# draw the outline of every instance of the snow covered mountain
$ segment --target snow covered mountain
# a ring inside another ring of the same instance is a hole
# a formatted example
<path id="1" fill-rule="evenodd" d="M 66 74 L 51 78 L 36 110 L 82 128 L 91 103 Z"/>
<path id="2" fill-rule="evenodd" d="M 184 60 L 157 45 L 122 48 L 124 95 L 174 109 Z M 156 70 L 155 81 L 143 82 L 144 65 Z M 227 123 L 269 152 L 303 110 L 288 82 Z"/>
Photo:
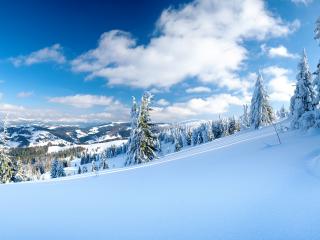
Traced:
<path id="1" fill-rule="evenodd" d="M 283 144 L 278 143 L 273 127 L 270 126 L 259 130 L 242 132 L 159 158 L 148 164 L 137 165 L 127 168 L 114 169 L 45 181 L 20 183 L 0 185 L 0 203 L 2 217 L 0 221 L 2 239 L 52 239 L 212 239 L 235 240 L 243 239 L 258 240 L 276 240 L 280 239 L 301 240 L 320 239 L 319 223 L 320 219 L 320 151 L 319 147 L 320 132 L 316 130 L 305 132 L 291 131 L 279 133 Z"/>
<path id="2" fill-rule="evenodd" d="M 88 127 L 70 126 L 57 126 L 35 125 L 14 126 L 8 127 L 9 143 L 10 147 L 24 147 L 41 146 L 49 144 L 53 145 L 57 145 L 64 146 L 62 145 L 81 144 L 88 144 L 105 142 L 113 140 L 119 140 L 124 139 L 128 137 L 130 131 L 128 123 L 122 123 L 119 122 L 115 123 L 110 123 L 102 125 Z"/>

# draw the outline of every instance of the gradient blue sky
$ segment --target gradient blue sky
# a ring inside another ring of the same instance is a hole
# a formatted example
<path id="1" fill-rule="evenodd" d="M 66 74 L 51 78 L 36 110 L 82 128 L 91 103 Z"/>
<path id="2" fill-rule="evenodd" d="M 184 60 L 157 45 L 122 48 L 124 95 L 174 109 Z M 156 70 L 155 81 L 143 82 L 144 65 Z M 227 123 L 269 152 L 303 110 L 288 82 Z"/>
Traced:
<path id="1" fill-rule="evenodd" d="M 273 105 L 276 109 L 283 104 L 287 105 L 295 78 L 297 62 L 302 49 L 306 48 L 311 68 L 314 69 L 320 57 L 320 49 L 313 37 L 314 24 L 319 15 L 320 1 L 300 0 L 263 1 L 258 0 L 232 1 L 227 5 L 226 1 L 207 0 L 191 1 L 166 0 L 156 1 L 126 1 L 122 0 L 112 1 L 39 1 L 32 0 L 28 1 L 3 0 L 0 4 L 0 73 L 1 111 L 9 113 L 9 118 L 50 121 L 73 122 L 108 121 L 127 120 L 132 95 L 139 99 L 144 90 L 151 90 L 155 95 L 154 103 L 155 109 L 153 116 L 155 121 L 173 121 L 206 118 L 215 118 L 219 115 L 241 114 L 241 104 L 249 101 L 257 70 L 262 72 Z"/>

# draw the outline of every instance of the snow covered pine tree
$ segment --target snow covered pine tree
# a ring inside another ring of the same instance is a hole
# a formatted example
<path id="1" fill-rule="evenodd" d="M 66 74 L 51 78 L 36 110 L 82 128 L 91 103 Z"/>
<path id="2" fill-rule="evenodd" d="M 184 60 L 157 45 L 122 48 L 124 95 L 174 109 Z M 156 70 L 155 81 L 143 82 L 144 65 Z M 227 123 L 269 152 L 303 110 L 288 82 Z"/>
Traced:
<path id="1" fill-rule="evenodd" d="M 9 154 L 8 139 L 7 120 L 7 116 L 5 116 L 3 122 L 3 131 L 1 135 L 0 136 L 0 140 L 2 144 L 0 150 L 0 183 L 17 182 L 21 181 L 24 179 L 24 175 L 22 172 L 21 164 L 19 164 L 19 162 L 12 159 Z"/>
<path id="2" fill-rule="evenodd" d="M 150 118 L 150 111 L 152 110 L 150 107 L 152 96 L 149 92 L 145 92 L 141 100 L 141 103 L 138 114 L 136 126 L 135 128 L 131 130 L 130 142 L 129 149 L 130 151 L 127 156 L 127 160 L 126 165 L 145 163 L 150 161 L 156 157 L 156 143 L 157 139 L 153 131 L 154 126 Z"/>
<path id="3" fill-rule="evenodd" d="M 248 109 L 248 105 L 246 104 L 244 105 L 243 106 L 243 114 L 240 118 L 241 126 L 241 128 L 246 129 L 250 127 L 250 123 Z"/>
<path id="4" fill-rule="evenodd" d="M 316 72 L 314 73 L 316 76 L 314 82 L 314 84 L 316 92 L 315 104 L 318 105 L 319 105 L 320 99 L 320 59 L 318 64 Z M 320 45 L 320 16 L 316 22 L 315 35 L 315 39 L 318 40 L 318 41 Z"/>
<path id="5" fill-rule="evenodd" d="M 250 119 L 250 125 L 256 129 L 262 126 L 265 126 L 271 124 L 274 119 L 273 111 L 268 101 L 268 96 L 266 91 L 264 88 L 263 83 L 263 79 L 261 73 L 259 72 L 258 78 L 256 82 L 254 91 L 251 102 Z"/>
<path id="6" fill-rule="evenodd" d="M 294 94 L 291 99 L 290 106 L 290 110 L 293 117 L 291 124 L 292 128 L 300 128 L 301 123 L 299 121 L 300 118 L 304 113 L 315 110 L 315 94 L 312 83 L 312 78 L 305 49 L 303 49 L 302 57 L 298 65 L 298 70 L 296 88 Z"/>
<path id="7" fill-rule="evenodd" d="M 138 105 L 137 105 L 135 97 L 132 97 L 131 117 L 131 131 L 130 136 L 128 140 L 128 144 L 127 155 L 126 164 L 124 165 L 130 165 L 137 161 L 136 156 L 137 158 L 136 154 L 138 146 L 138 142 L 136 141 L 137 127 L 137 119 L 139 114 Z"/>
<path id="8" fill-rule="evenodd" d="M 55 160 L 52 161 L 51 166 L 51 170 L 50 172 L 51 178 L 55 178 L 62 177 L 66 175 L 64 171 L 63 165 L 59 161 L 55 159 Z"/>

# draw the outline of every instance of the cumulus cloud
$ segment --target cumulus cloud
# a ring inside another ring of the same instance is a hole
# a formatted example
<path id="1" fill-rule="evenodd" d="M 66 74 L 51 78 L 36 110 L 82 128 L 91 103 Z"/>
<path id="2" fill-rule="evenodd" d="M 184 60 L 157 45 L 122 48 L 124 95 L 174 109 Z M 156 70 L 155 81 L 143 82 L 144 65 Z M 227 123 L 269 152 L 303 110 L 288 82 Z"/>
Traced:
<path id="1" fill-rule="evenodd" d="M 156 105 L 165 106 L 166 106 L 170 104 L 167 100 L 163 99 L 159 99 L 156 103 L 158 104 Z"/>
<path id="2" fill-rule="evenodd" d="M 94 106 L 107 106 L 118 103 L 118 101 L 114 101 L 113 97 L 84 94 L 77 94 L 75 95 L 59 97 L 55 97 L 49 98 L 49 102 L 63 104 L 68 105 L 79 108 L 90 108 Z"/>
<path id="3" fill-rule="evenodd" d="M 28 92 L 24 91 L 23 92 L 19 92 L 17 95 L 18 98 L 27 98 L 32 96 L 33 94 L 33 92 L 32 91 Z"/>
<path id="4" fill-rule="evenodd" d="M 105 122 L 114 121 L 128 121 L 130 109 L 125 106 L 121 104 L 118 104 L 107 107 L 101 112 L 83 113 L 68 113 L 61 111 L 51 109 L 47 109 L 28 108 L 23 106 L 1 103 L 0 106 L 0 113 L 8 115 L 8 120 L 15 123 L 28 122 L 35 123 L 33 122 L 56 123 L 66 123 L 70 124 L 79 123 Z"/>
<path id="5" fill-rule="evenodd" d="M 207 87 L 200 86 L 198 87 L 190 88 L 186 89 L 186 92 L 189 93 L 210 93 L 211 91 L 211 89 Z"/>
<path id="6" fill-rule="evenodd" d="M 244 103 L 244 99 L 228 94 L 219 94 L 204 98 L 193 98 L 185 102 L 180 102 L 164 107 L 155 107 L 153 113 L 152 111 L 152 116 L 155 121 L 169 121 L 169 122 L 181 120 L 185 120 L 192 117 L 203 118 L 211 118 L 218 114 L 226 113 L 232 105 L 236 106 L 240 106 Z"/>
<path id="7" fill-rule="evenodd" d="M 29 66 L 35 64 L 47 62 L 53 62 L 57 63 L 62 64 L 66 62 L 66 59 L 63 53 L 63 49 L 60 44 L 54 44 L 54 45 L 35 51 L 27 55 L 21 55 L 17 57 L 14 57 L 9 59 L 12 63 L 13 65 L 17 67 L 24 66 Z"/>
<path id="8" fill-rule="evenodd" d="M 273 58 L 277 57 L 290 58 L 295 59 L 299 57 L 299 55 L 297 54 L 290 53 L 286 47 L 282 45 L 280 45 L 276 47 L 268 47 L 264 44 L 262 44 L 261 47 L 262 52 L 267 54 L 269 57 Z"/>
<path id="9" fill-rule="evenodd" d="M 290 70 L 276 66 L 271 66 L 266 68 L 262 69 L 262 73 L 264 73 L 267 79 L 269 79 L 267 86 L 269 91 L 270 100 L 276 101 L 285 102 L 289 101 L 294 91 L 294 82 L 289 79 Z"/>
<path id="10" fill-rule="evenodd" d="M 237 72 L 242 69 L 243 64 L 248 57 L 248 52 L 244 45 L 244 40 L 263 40 L 270 37 L 279 37 L 288 35 L 298 27 L 297 21 L 288 24 L 267 10 L 263 0 L 240 0 L 230 1 L 208 0 L 197 0 L 178 9 L 171 8 L 163 11 L 156 25 L 155 34 L 146 45 L 140 45 L 129 33 L 118 30 L 113 30 L 102 34 L 95 49 L 90 50 L 75 58 L 71 63 L 73 72 L 88 72 L 88 79 L 99 77 L 105 78 L 110 85 L 120 84 L 143 88 L 153 87 L 160 88 L 167 88 L 184 80 L 191 77 L 206 83 L 212 83 L 218 86 L 233 90 L 238 89 L 243 89 L 243 83 Z"/>

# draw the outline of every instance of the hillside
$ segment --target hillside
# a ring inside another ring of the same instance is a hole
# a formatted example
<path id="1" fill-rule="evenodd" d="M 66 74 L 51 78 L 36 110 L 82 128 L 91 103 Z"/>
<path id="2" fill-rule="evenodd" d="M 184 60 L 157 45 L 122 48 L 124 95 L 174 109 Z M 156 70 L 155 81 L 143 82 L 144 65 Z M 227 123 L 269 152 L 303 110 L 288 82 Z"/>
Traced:
<path id="1" fill-rule="evenodd" d="M 99 175 L 86 174 L 40 182 L 0 185 L 0 201 L 2 217 L 0 221 L 2 239 L 185 239 L 221 239 L 225 240 L 254 239 L 265 240 L 280 239 L 319 239 L 320 207 L 319 203 L 320 191 L 320 181 L 317 175 L 320 136 L 319 132 L 291 132 L 281 133 L 283 144 L 279 145 L 271 126 L 257 131 L 247 132 L 215 140 L 212 142 L 171 154 L 148 164 L 100 172 Z"/>
<path id="2" fill-rule="evenodd" d="M 32 125 L 14 126 L 8 127 L 9 146 L 14 147 L 24 147 L 43 146 L 48 144 L 61 146 L 77 144 L 88 144 L 105 142 L 124 139 L 128 137 L 130 129 L 128 123 L 121 123 L 115 122 L 102 125 L 92 126 L 88 127 L 74 126 L 56 126 L 38 125 L 34 124 Z"/>

